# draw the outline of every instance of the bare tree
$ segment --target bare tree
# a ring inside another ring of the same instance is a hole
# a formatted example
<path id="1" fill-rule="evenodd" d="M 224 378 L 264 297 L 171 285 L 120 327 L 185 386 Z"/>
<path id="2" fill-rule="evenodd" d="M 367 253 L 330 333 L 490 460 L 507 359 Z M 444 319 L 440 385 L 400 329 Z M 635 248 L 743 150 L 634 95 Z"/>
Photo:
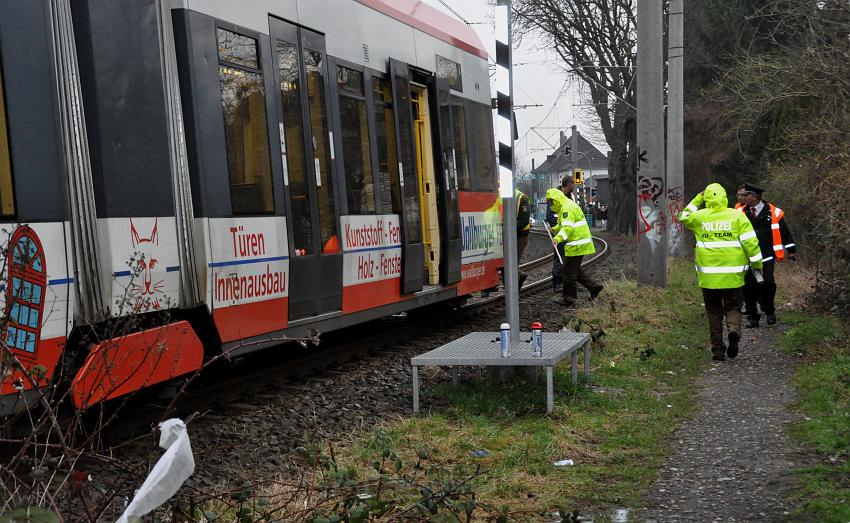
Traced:
<path id="1" fill-rule="evenodd" d="M 635 94 L 636 31 L 635 20 L 635 0 L 514 0 L 513 7 L 519 33 L 535 33 L 554 49 L 563 62 L 564 71 L 577 75 L 586 85 L 603 134 L 612 154 L 609 164 L 609 177 L 611 189 L 611 227 L 615 232 L 629 233 L 635 230 L 636 128 Z"/>
<path id="2" fill-rule="evenodd" d="M 705 95 L 714 109 L 716 131 L 719 137 L 737 146 L 743 161 L 766 186 L 768 195 L 775 196 L 795 225 L 803 252 L 816 253 L 810 258 L 816 269 L 815 296 L 823 305 L 850 310 L 850 275 L 846 269 L 850 260 L 850 225 L 846 217 L 846 203 L 850 196 L 850 183 L 846 174 L 850 164 L 850 62 L 850 0 L 772 0 L 763 2 L 746 23 L 759 29 L 757 44 L 741 49 L 722 70 L 715 87 Z"/>

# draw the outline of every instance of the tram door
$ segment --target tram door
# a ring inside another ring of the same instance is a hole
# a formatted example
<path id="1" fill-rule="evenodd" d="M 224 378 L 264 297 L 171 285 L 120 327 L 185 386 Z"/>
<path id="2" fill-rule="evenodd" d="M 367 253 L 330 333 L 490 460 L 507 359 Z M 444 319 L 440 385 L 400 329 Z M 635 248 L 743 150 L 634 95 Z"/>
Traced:
<path id="1" fill-rule="evenodd" d="M 291 321 L 339 310 L 342 304 L 342 258 L 338 233 L 338 221 L 332 172 L 332 138 L 328 124 L 328 78 L 324 36 L 270 16 L 270 32 L 275 68 L 275 76 L 280 96 L 278 107 L 279 129 L 287 207 L 290 267 L 289 317 Z"/>
<path id="2" fill-rule="evenodd" d="M 424 250 L 416 156 L 416 142 L 414 132 L 413 102 L 411 95 L 410 70 L 406 63 L 390 58 L 390 73 L 392 81 L 393 100 L 398 152 L 401 191 L 402 225 L 402 293 L 412 293 L 421 290 L 423 285 Z"/>
<path id="3" fill-rule="evenodd" d="M 431 115 L 427 88 L 423 85 L 411 84 L 411 100 L 414 125 L 414 139 L 415 143 L 418 191 L 420 200 L 421 220 L 424 254 L 423 276 L 428 285 L 436 285 L 440 283 L 440 267 L 441 263 L 440 252 L 441 243 L 440 236 L 440 227 L 436 195 L 437 191 L 432 138 Z"/>
<path id="4" fill-rule="evenodd" d="M 435 140 L 434 149 L 440 153 L 435 156 L 437 160 L 436 172 L 439 189 L 437 202 L 443 219 L 441 265 L 441 282 L 448 284 L 461 281 L 462 245 L 457 177 L 458 173 L 457 156 L 453 139 L 454 126 L 462 122 L 453 122 L 451 115 L 449 83 L 446 78 L 430 77 L 429 85 L 435 94 L 431 102 L 431 108 L 435 130 L 434 134 Z"/>

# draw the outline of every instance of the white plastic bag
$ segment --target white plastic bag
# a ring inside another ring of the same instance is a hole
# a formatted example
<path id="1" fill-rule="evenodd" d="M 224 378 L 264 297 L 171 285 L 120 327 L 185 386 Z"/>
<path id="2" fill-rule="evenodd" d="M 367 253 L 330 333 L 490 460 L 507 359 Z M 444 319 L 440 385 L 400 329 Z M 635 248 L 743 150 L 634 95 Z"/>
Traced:
<path id="1" fill-rule="evenodd" d="M 142 485 L 137 491 L 133 499 L 116 523 L 129 523 L 130 518 L 137 519 L 152 511 L 161 505 L 177 492 L 181 485 L 191 476 L 194 471 L 195 464 L 186 426 L 182 420 L 173 418 L 160 423 L 159 427 L 161 432 L 159 445 L 166 451 L 158 461 Z"/>

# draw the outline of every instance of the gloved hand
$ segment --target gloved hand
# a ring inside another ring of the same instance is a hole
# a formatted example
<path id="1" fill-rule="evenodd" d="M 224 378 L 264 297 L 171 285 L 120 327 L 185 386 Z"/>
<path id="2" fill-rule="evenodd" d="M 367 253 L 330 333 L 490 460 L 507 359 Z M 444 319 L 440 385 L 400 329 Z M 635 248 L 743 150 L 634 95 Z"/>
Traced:
<path id="1" fill-rule="evenodd" d="M 790 260 L 794 262 L 796 262 L 797 261 L 796 256 L 797 255 L 789 255 Z"/>

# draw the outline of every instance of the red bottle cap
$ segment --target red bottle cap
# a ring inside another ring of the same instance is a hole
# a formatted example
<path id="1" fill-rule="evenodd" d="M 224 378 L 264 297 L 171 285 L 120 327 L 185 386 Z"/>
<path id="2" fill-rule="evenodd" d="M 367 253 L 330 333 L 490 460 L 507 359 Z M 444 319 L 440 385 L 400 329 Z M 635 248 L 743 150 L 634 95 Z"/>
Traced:
<path id="1" fill-rule="evenodd" d="M 543 324 L 539 322 L 533 322 L 531 326 L 532 329 L 541 329 L 543 328 Z"/>

